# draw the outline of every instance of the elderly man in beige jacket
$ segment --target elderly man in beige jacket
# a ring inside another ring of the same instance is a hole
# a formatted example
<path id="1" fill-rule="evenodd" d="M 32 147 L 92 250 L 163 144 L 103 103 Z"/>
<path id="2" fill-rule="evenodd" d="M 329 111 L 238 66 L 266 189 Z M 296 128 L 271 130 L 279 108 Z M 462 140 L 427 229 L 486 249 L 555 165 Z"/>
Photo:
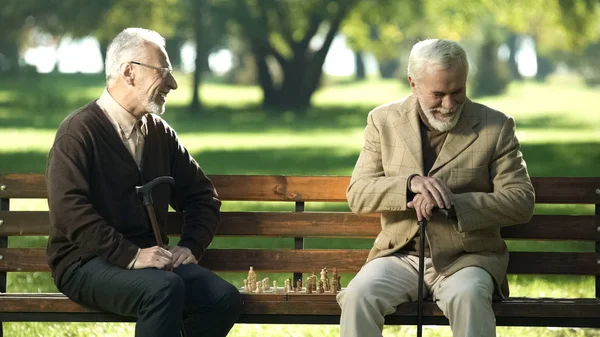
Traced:
<path id="1" fill-rule="evenodd" d="M 368 116 L 364 144 L 351 178 L 347 193 L 350 208 L 357 214 L 380 212 L 382 228 L 364 266 L 337 299 L 341 309 L 341 337 L 361 337 L 382 336 L 384 316 L 393 313 L 399 304 L 417 300 L 419 243 L 417 220 L 429 219 L 426 229 L 424 291 L 430 294 L 449 320 L 454 336 L 495 336 L 495 319 L 491 304 L 493 297 L 503 298 L 509 295 L 506 274 L 508 262 L 507 246 L 500 235 L 500 228 L 529 221 L 534 209 L 534 192 L 515 132 L 515 123 L 512 117 L 470 100 L 466 97 L 466 84 L 469 65 L 465 51 L 456 42 L 445 40 L 425 40 L 416 44 L 410 53 L 408 67 L 408 78 L 413 94 L 403 100 L 376 107 Z M 439 213 L 435 208 L 447 209 Z"/>

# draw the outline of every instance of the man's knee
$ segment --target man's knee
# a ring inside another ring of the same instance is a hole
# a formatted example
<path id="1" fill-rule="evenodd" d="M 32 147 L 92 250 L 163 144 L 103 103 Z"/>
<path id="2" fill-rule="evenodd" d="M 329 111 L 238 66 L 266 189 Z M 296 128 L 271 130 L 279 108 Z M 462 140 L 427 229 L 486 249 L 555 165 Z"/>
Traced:
<path id="1" fill-rule="evenodd" d="M 468 280 L 461 280 L 461 282 L 454 282 L 450 288 L 446 292 L 447 301 L 450 303 L 459 303 L 464 305 L 469 304 L 484 304 L 488 303 L 491 304 L 493 292 L 493 282 L 489 276 L 490 275 L 484 275 L 488 277 L 475 278 Z"/>
<path id="2" fill-rule="evenodd" d="M 243 304 L 243 297 L 238 290 L 234 286 L 230 284 L 225 282 L 220 300 L 215 303 L 213 310 L 217 310 L 220 311 L 235 321 L 239 317 Z"/>
<path id="3" fill-rule="evenodd" d="M 153 282 L 149 285 L 145 294 L 145 300 L 147 304 L 154 304 L 163 305 L 168 304 L 172 306 L 183 308 L 185 295 L 185 284 L 182 278 L 173 273 L 165 272 L 160 279 Z"/>
<path id="4" fill-rule="evenodd" d="M 394 309 L 388 298 L 377 291 L 377 287 L 373 282 L 361 281 L 356 282 L 354 281 L 349 284 L 347 288 L 338 294 L 336 298 L 342 310 L 352 310 L 353 307 L 358 308 L 368 308 L 375 309 L 382 313 L 386 313 Z"/>

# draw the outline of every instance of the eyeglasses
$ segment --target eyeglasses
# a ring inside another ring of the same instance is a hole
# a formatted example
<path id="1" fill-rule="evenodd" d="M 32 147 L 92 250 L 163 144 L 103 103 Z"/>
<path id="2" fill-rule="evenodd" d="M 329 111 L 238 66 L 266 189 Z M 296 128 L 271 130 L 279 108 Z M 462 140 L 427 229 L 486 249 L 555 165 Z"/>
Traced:
<path id="1" fill-rule="evenodd" d="M 168 77 L 167 76 L 167 74 L 172 74 L 173 69 L 169 67 L 159 67 L 143 63 L 135 61 L 131 61 L 128 63 L 131 63 L 149 68 L 159 71 L 164 78 Z"/>

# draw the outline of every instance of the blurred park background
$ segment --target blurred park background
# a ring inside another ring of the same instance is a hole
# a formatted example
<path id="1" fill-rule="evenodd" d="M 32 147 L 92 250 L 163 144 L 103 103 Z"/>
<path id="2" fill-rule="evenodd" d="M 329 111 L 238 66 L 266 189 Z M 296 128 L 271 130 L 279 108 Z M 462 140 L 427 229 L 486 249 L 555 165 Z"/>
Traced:
<path id="1" fill-rule="evenodd" d="M 471 65 L 468 92 L 471 98 L 515 117 L 518 135 L 531 176 L 600 176 L 600 0 L 154 0 L 3 0 L 0 12 L 0 172 L 43 173 L 56 128 L 69 113 L 99 96 L 104 86 L 103 59 L 109 40 L 125 27 L 137 26 L 154 29 L 167 38 L 167 47 L 180 88 L 170 94 L 164 118 L 177 130 L 181 139 L 208 174 L 350 175 L 360 150 L 367 112 L 376 106 L 410 94 L 406 79 L 407 55 L 414 42 L 427 38 L 446 38 L 459 41 L 468 52 Z M 5 336 L 133 336 L 133 324 L 122 323 L 5 323 Z M 593 277 L 542 277 L 515 275 L 510 277 L 512 296 L 594 297 Z M 237 325 L 229 336 L 338 336 L 338 326 L 301 326 Z M 47 273 L 14 273 L 9 275 L 8 292 L 57 292 Z M 596 329 L 498 328 L 498 336 L 600 336 Z M 285 239 L 246 240 L 217 238 L 211 248 L 243 247 L 292 248 L 294 243 Z M 537 250 L 594 251 L 593 244 L 584 243 L 561 246 L 552 242 L 509 242 L 511 250 Z M 536 213 L 594 214 L 591 206 L 537 205 Z M 323 240 L 306 243 L 327 248 L 370 247 L 372 240 Z M 293 210 L 293 204 L 270 205 L 228 202 L 224 210 L 261 209 Z M 11 200 L 11 210 L 47 210 L 44 200 Z M 415 326 L 385 327 L 384 336 L 414 336 Z M 45 237 L 11 240 L 10 246 L 45 247 Z M 426 327 L 425 336 L 452 336 L 449 327 Z M 325 205 L 308 203 L 307 210 L 348 209 L 345 205 Z M 240 286 L 243 275 L 222 275 Z M 346 274 L 344 286 L 352 276 Z"/>

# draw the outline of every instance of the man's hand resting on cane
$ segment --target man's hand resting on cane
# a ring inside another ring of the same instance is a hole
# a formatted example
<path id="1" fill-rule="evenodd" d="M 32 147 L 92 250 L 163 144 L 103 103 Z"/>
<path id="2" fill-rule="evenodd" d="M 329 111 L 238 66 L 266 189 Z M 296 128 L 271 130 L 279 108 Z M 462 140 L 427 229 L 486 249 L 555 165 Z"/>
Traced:
<path id="1" fill-rule="evenodd" d="M 453 204 L 454 195 L 448 187 L 440 180 L 436 178 L 430 177 L 414 176 L 410 181 L 409 189 L 416 194 L 412 201 L 407 203 L 407 207 L 415 209 L 418 221 L 422 221 L 423 217 L 430 221 L 432 215 L 433 209 L 437 208 L 442 209 L 451 209 Z"/>
<path id="2" fill-rule="evenodd" d="M 158 246 L 153 246 L 153 247 L 141 249 L 137 258 L 132 267 L 133 269 L 156 268 L 166 270 L 170 270 L 173 266 L 174 259 L 173 258 L 174 254 L 168 250 Z"/>
<path id="3" fill-rule="evenodd" d="M 173 268 L 176 268 L 183 264 L 197 264 L 198 262 L 194 256 L 189 248 L 178 246 L 172 246 L 168 249 L 173 254 L 172 258 L 173 262 Z"/>
<path id="4" fill-rule="evenodd" d="M 407 207 L 415 209 L 417 216 L 417 220 L 421 222 L 423 218 L 430 220 L 432 215 L 433 209 L 437 207 L 434 200 L 426 197 L 422 194 L 417 194 L 413 199 L 413 200 L 407 203 Z"/>
<path id="5" fill-rule="evenodd" d="M 415 176 L 410 179 L 410 186 L 408 186 L 409 190 L 417 195 L 422 194 L 427 200 L 431 200 L 435 206 L 441 209 L 450 209 L 453 204 L 454 195 L 444 182 L 439 179 L 433 177 Z M 409 206 L 411 208 L 415 208 L 410 206 Z"/>

